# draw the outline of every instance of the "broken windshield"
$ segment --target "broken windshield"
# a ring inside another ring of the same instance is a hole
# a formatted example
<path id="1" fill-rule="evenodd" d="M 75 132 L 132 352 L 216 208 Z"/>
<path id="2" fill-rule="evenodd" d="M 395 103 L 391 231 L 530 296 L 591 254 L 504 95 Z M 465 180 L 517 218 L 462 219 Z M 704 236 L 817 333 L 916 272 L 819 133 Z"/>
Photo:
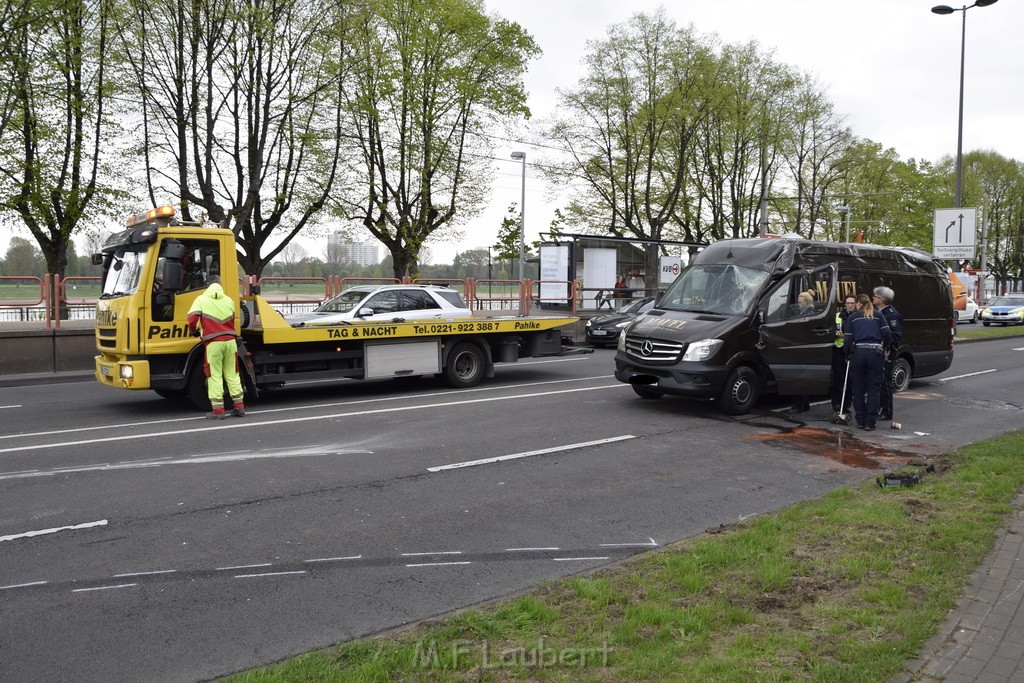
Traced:
<path id="1" fill-rule="evenodd" d="M 658 307 L 671 310 L 728 315 L 744 314 L 749 309 L 769 277 L 769 273 L 740 266 L 720 264 L 697 264 L 687 268 L 676 280 L 658 303 Z"/>
<path id="2" fill-rule="evenodd" d="M 146 261 L 146 251 L 139 252 L 127 251 L 115 254 L 109 269 L 105 274 L 102 298 L 111 298 L 131 294 L 138 290 Z"/>

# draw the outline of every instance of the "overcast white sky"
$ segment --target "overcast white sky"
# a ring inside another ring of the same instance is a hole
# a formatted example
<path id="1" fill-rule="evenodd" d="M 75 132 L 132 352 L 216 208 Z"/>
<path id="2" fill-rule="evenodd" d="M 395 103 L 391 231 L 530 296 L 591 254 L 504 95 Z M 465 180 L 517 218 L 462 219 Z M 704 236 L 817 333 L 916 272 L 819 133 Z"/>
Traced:
<path id="1" fill-rule="evenodd" d="M 692 24 L 700 34 L 717 34 L 724 43 L 756 41 L 779 61 L 814 72 L 856 134 L 895 149 L 900 157 L 936 161 L 944 155 L 955 155 L 961 43 L 961 12 L 940 16 L 929 11 L 940 0 L 642 0 L 484 0 L 489 11 L 521 24 L 537 41 L 545 54 L 532 65 L 526 81 L 535 120 L 549 115 L 557 103 L 555 89 L 571 87 L 583 73 L 580 66 L 588 40 L 604 37 L 608 26 L 624 22 L 635 12 L 653 13 L 661 6 L 680 25 Z M 990 149 L 1024 162 L 1024 51 L 1020 47 L 1024 23 L 1024 0 L 1000 0 L 994 5 L 967 10 L 963 151 Z M 497 161 L 492 209 L 465 230 L 465 238 L 457 245 L 432 245 L 435 263 L 449 261 L 456 250 L 491 244 L 507 205 L 520 200 L 520 161 Z M 551 153 L 524 145 L 498 146 L 495 157 L 506 157 L 516 148 L 527 152 L 526 232 L 528 242 L 547 229 L 556 206 L 539 175 L 529 169 L 529 158 Z"/>
<path id="2" fill-rule="evenodd" d="M 961 37 L 961 12 L 943 16 L 929 11 L 939 0 L 627 0 L 485 0 L 487 11 L 517 22 L 533 35 L 545 54 L 531 65 L 526 82 L 535 122 L 549 115 L 557 103 L 556 89 L 571 87 L 582 74 L 581 63 L 588 40 L 604 38 L 607 26 L 624 22 L 635 12 L 653 12 L 662 6 L 681 25 L 692 24 L 701 34 L 716 34 L 726 43 L 757 41 L 782 62 L 814 72 L 856 134 L 895 149 L 901 158 L 936 159 L 955 154 Z M 1024 51 L 1020 47 L 1024 21 L 1024 0 L 999 0 L 996 4 L 967 10 L 967 27 L 963 150 L 990 149 L 1017 160 L 1024 160 Z M 434 263 L 451 261 L 457 251 L 492 244 L 505 209 L 521 197 L 521 163 L 508 158 L 514 149 L 527 152 L 526 233 L 528 242 L 547 229 L 558 204 L 528 162 L 550 152 L 522 144 L 497 145 L 494 190 L 488 211 L 464 228 L 462 240 L 430 244 Z M 322 253 L 320 245 L 305 243 L 312 255 Z M 0 235 L 0 249 L 6 250 L 7 235 Z"/>

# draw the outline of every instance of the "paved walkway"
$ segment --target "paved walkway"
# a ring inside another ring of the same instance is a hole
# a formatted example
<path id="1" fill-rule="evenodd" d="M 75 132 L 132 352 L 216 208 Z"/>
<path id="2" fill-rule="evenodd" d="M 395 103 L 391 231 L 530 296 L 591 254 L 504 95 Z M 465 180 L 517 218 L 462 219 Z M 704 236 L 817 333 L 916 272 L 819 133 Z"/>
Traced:
<path id="1" fill-rule="evenodd" d="M 976 570 L 958 606 L 951 614 L 936 636 L 925 645 L 921 658 L 908 663 L 909 673 L 899 676 L 894 683 L 904 683 L 910 681 L 957 683 L 980 681 L 987 683 L 1024 682 L 1024 491 L 1014 501 L 1014 511 L 1001 531 L 994 549 Z"/>

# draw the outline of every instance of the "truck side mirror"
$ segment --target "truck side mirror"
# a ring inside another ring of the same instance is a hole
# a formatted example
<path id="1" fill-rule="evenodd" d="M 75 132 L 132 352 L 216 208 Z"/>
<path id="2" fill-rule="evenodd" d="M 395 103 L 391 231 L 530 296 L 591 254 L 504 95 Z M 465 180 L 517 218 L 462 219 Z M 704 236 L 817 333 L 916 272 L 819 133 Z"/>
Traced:
<path id="1" fill-rule="evenodd" d="M 99 266 L 103 265 L 104 255 L 101 253 L 95 253 L 91 254 L 90 261 L 92 266 Z"/>
<path id="2" fill-rule="evenodd" d="M 763 325 L 766 319 L 766 314 L 764 309 L 758 309 L 756 316 L 756 322 Z"/>
<path id="3" fill-rule="evenodd" d="M 167 259 L 164 263 L 161 290 L 163 292 L 176 292 L 181 288 L 183 279 L 183 269 L 180 261 Z"/>

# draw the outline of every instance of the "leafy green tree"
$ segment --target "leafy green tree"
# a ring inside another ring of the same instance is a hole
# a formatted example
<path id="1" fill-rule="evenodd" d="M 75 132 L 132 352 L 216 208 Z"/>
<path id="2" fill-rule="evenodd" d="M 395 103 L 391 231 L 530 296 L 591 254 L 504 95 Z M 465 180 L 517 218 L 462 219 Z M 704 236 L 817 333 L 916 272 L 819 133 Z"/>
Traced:
<path id="1" fill-rule="evenodd" d="M 102 201 L 114 192 L 100 181 L 102 149 L 109 144 L 111 87 L 108 77 L 110 62 L 110 23 L 112 8 L 111 0 L 65 0 L 49 3 L 45 0 L 39 5 L 47 10 L 36 21 L 23 23 L 6 38 L 12 64 L 12 115 L 0 155 L 0 184 L 3 188 L 2 208 L 18 215 L 40 248 L 49 273 L 65 276 L 72 235 L 90 215 L 102 211 Z"/>
<path id="2" fill-rule="evenodd" d="M 29 276 L 40 277 L 46 273 L 46 266 L 40 251 L 28 240 L 18 235 L 11 238 L 3 260 L 3 274 L 10 276 Z"/>
<path id="3" fill-rule="evenodd" d="M 606 38 L 589 42 L 586 58 L 587 73 L 574 88 L 562 92 L 560 111 L 550 133 L 568 148 L 572 162 L 549 171 L 557 181 L 579 188 L 566 218 L 600 233 L 654 240 L 675 236 L 669 227 L 672 217 L 681 217 L 684 226 L 694 211 L 685 201 L 692 190 L 688 164 L 699 128 L 712 114 L 720 97 L 715 60 L 710 47 L 699 39 L 692 28 L 681 29 L 660 10 L 652 15 L 637 13 L 626 23 L 609 27 Z M 652 282 L 657 278 L 656 249 L 648 249 L 648 277 Z"/>
<path id="4" fill-rule="evenodd" d="M 359 5 L 358 33 L 346 58 L 355 65 L 353 77 L 346 85 L 349 113 L 356 116 L 350 132 L 358 148 L 358 184 L 340 195 L 336 211 L 344 217 L 359 221 L 390 250 L 395 277 L 419 274 L 419 248 L 431 234 L 477 212 L 485 199 L 489 150 L 471 131 L 482 130 L 491 119 L 511 119 L 529 115 L 522 79 L 528 61 L 540 53 L 534 41 L 518 24 L 485 15 L 480 0 L 380 0 Z"/>

